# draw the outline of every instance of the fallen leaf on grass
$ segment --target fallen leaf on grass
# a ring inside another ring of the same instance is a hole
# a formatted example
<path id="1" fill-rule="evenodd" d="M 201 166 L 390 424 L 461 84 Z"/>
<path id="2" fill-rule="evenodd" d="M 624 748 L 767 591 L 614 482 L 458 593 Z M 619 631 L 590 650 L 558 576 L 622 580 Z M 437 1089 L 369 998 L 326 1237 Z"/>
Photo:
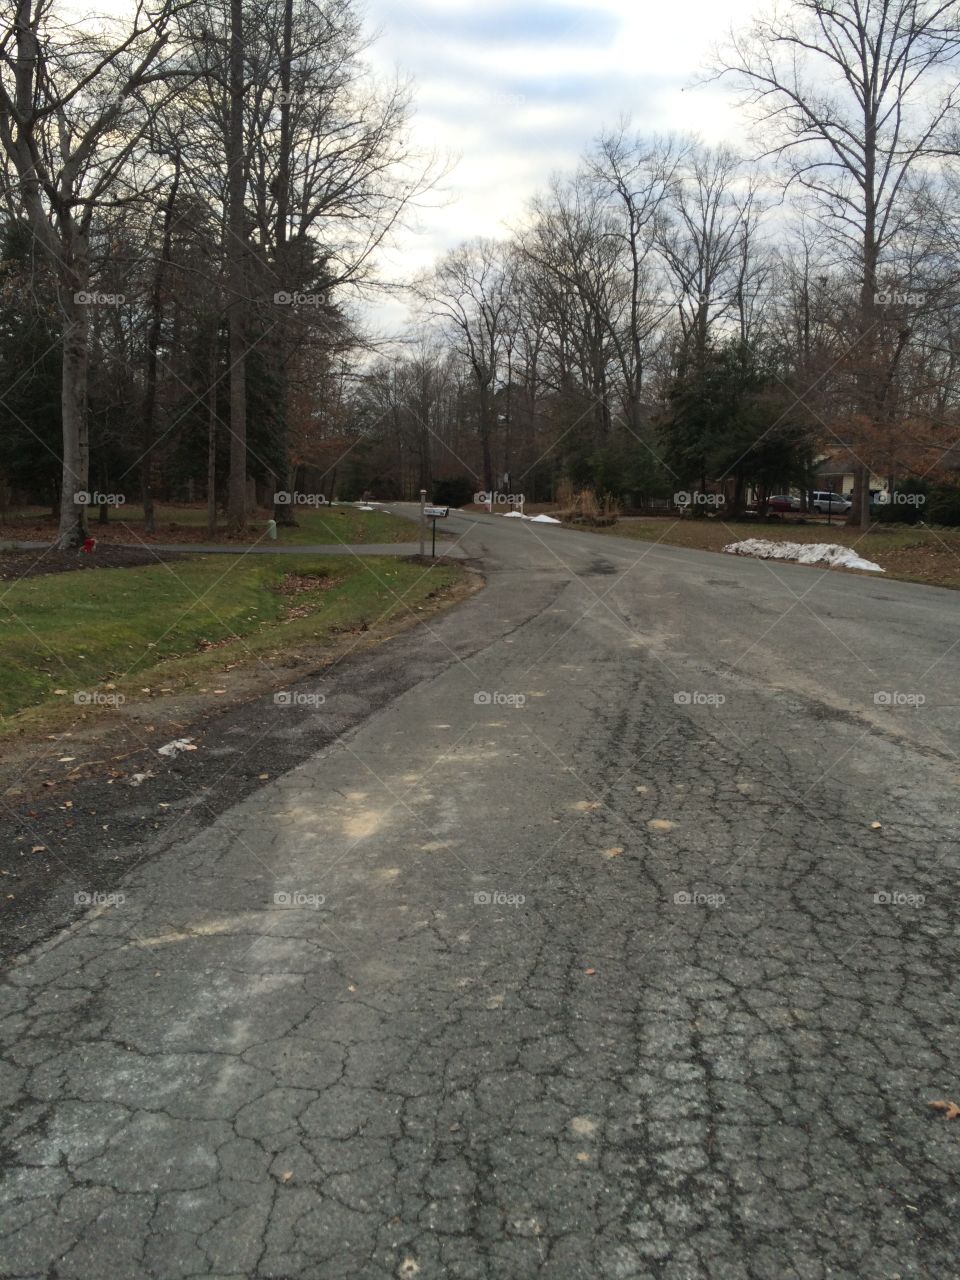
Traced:
<path id="1" fill-rule="evenodd" d="M 285 1171 L 281 1176 L 281 1181 L 285 1183 L 289 1183 L 293 1178 L 295 1174 L 291 1171 Z"/>
<path id="2" fill-rule="evenodd" d="M 326 574 L 315 574 L 299 575 L 295 573 L 286 573 L 279 586 L 274 589 L 281 594 L 292 595 L 306 592 L 321 591 L 327 591 L 343 582 L 343 577 L 337 577 Z"/>
<path id="3" fill-rule="evenodd" d="M 669 831 L 674 828 L 675 823 L 669 820 L 663 819 L 653 819 L 648 822 L 648 826 L 655 831 Z"/>
<path id="4" fill-rule="evenodd" d="M 41 844 L 32 846 L 31 851 L 32 853 L 36 853 L 46 851 L 46 846 Z"/>
<path id="5" fill-rule="evenodd" d="M 946 1100 L 934 1100 L 929 1103 L 930 1107 L 943 1113 L 946 1119 L 951 1120 L 960 1117 L 960 1107 L 955 1102 Z"/>
<path id="6" fill-rule="evenodd" d="M 611 847 L 604 851 L 606 857 L 612 859 L 621 856 L 624 851 L 622 847 Z"/>

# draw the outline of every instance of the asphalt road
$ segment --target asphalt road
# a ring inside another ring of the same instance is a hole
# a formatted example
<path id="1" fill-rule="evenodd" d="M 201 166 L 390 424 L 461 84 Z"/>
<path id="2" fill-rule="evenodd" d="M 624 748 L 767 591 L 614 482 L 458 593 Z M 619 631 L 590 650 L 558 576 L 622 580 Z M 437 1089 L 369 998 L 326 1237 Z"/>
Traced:
<path id="1" fill-rule="evenodd" d="M 1 1099 L 10 1109 L 3 1140 L 0 1276 L 91 1280 L 181 1278 L 582 1277 L 586 1280 L 901 1280 L 960 1276 L 960 1126 L 928 1103 L 960 1098 L 956 981 L 960 603 L 957 594 L 869 577 L 671 549 L 496 518 L 455 516 L 448 529 L 489 578 L 483 593 L 390 646 L 398 689 L 297 765 L 139 864 L 106 901 L 14 965 L 3 988 Z M 337 717 L 364 702 L 367 659 L 338 667 L 315 711 L 263 704 L 243 752 L 267 766 L 270 735 L 294 735 L 303 715 Z"/>

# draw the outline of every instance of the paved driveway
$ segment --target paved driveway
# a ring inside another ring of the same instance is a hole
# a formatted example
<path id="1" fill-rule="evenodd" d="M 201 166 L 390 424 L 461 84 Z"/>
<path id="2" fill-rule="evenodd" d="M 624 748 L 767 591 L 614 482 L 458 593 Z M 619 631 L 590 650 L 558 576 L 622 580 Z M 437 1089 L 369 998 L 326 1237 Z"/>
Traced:
<path id="1" fill-rule="evenodd" d="M 960 1125 L 929 1108 L 930 1100 L 957 1098 L 959 597 L 884 580 L 656 547 L 490 517 L 454 516 L 448 528 L 488 574 L 488 587 L 457 610 L 392 644 L 390 662 L 417 665 L 418 679 L 324 749 L 130 872 L 112 898 L 15 965 L 2 989 L 4 1139 L 0 1276 L 95 1280 L 152 1277 L 442 1278 L 539 1277 L 639 1280 L 883 1280 L 960 1276 Z M 322 715 L 336 717 L 362 695 L 362 665 L 345 664 L 324 684 Z M 293 720 L 269 700 L 244 746 L 254 756 Z"/>

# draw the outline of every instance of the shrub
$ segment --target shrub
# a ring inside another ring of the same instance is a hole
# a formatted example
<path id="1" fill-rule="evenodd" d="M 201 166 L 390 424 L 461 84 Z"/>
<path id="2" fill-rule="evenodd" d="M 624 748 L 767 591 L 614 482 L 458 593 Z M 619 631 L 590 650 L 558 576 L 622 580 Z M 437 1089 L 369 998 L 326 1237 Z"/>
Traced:
<path id="1" fill-rule="evenodd" d="M 457 476 L 434 482 L 432 489 L 432 501 L 438 505 L 456 507 L 460 507 L 471 503 L 478 488 L 477 482 L 466 476 Z"/>
<path id="2" fill-rule="evenodd" d="M 932 488 L 924 510 L 924 518 L 927 523 L 954 526 L 960 526 L 960 487 L 951 485 L 940 485 Z"/>
<path id="3" fill-rule="evenodd" d="M 569 481 L 562 481 L 557 488 L 556 500 L 560 508 L 557 514 L 566 522 L 602 526 L 615 524 L 620 512 L 619 504 L 609 494 L 599 498 L 593 489 L 585 488 L 575 491 Z"/>
<path id="4" fill-rule="evenodd" d="M 930 488 L 928 481 L 908 477 L 895 485 L 895 500 L 871 504 L 871 517 L 880 523 L 895 523 L 912 525 L 928 519 L 929 492 Z M 911 498 L 920 499 L 911 502 Z"/>

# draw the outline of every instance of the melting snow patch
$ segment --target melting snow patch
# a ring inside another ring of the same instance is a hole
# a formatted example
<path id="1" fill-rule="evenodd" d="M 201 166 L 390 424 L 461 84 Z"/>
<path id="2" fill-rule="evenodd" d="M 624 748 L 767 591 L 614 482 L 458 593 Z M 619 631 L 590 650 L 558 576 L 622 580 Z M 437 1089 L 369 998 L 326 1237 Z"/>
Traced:
<path id="1" fill-rule="evenodd" d="M 518 518 L 531 522 L 555 524 L 560 524 L 561 521 L 545 514 L 539 514 L 535 516 L 529 516 L 517 511 L 503 513 L 503 518 Z"/>
<path id="2" fill-rule="evenodd" d="M 370 505 L 359 504 L 357 509 L 363 511 L 373 511 L 376 509 Z"/>
<path id="3" fill-rule="evenodd" d="M 885 572 L 880 566 L 859 556 L 852 549 L 837 544 L 781 542 L 754 538 L 727 544 L 722 550 L 731 554 L 751 556 L 757 558 L 787 560 L 809 565 L 822 564 L 832 567 L 841 567 L 876 572 Z"/>

